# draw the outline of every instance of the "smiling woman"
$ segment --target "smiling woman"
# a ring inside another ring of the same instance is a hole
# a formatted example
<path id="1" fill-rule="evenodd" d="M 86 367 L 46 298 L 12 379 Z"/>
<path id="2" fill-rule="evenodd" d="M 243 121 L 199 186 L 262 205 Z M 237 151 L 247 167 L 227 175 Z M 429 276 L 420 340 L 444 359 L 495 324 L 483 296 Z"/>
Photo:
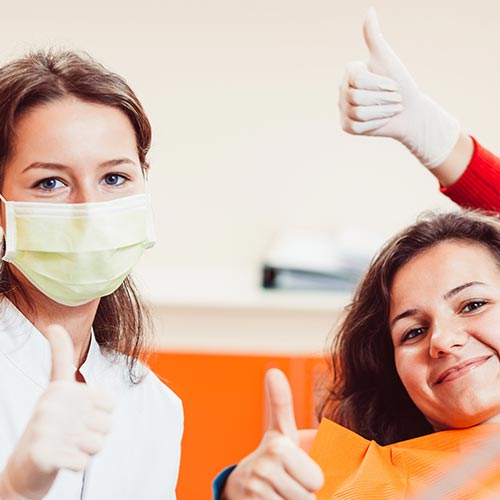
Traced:
<path id="1" fill-rule="evenodd" d="M 495 418 L 500 412 L 500 383 L 500 369 L 497 352 L 498 325 L 500 318 L 500 222 L 496 217 L 470 212 L 459 212 L 425 217 L 392 239 L 378 255 L 358 289 L 339 333 L 334 342 L 332 362 L 335 373 L 334 382 L 321 410 L 322 414 L 381 444 L 387 444 L 449 428 L 462 428 L 480 424 Z"/>
<path id="2" fill-rule="evenodd" d="M 481 244 L 458 241 L 445 241 L 417 255 L 396 273 L 392 286 L 390 322 L 394 347 L 396 368 L 400 378 L 410 397 L 435 430 L 469 427 L 488 422 L 500 422 L 500 367 L 498 355 L 500 351 L 500 271 L 499 262 L 489 249 Z"/>
<path id="3" fill-rule="evenodd" d="M 0 68 L 0 221 L 5 239 L 0 274 L 0 499 L 5 500 L 24 498 L 53 500 L 104 499 L 119 498 L 123 500 L 175 498 L 183 415 L 179 399 L 140 361 L 148 330 L 149 318 L 129 274 L 145 250 L 154 244 L 150 203 L 146 185 L 151 128 L 140 102 L 124 80 L 87 56 L 70 52 L 37 52 Z"/>

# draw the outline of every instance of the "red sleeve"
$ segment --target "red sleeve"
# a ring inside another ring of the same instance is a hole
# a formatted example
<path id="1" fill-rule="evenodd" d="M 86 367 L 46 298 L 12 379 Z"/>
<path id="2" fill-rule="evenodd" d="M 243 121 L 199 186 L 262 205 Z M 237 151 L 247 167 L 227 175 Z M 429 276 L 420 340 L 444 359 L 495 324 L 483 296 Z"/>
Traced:
<path id="1" fill-rule="evenodd" d="M 474 145 L 474 151 L 470 162 L 467 168 L 460 178 L 452 185 L 445 188 L 441 188 L 441 192 L 461 206 L 468 208 L 478 208 L 483 210 L 500 212 L 500 159 L 485 149 L 472 137 Z"/>

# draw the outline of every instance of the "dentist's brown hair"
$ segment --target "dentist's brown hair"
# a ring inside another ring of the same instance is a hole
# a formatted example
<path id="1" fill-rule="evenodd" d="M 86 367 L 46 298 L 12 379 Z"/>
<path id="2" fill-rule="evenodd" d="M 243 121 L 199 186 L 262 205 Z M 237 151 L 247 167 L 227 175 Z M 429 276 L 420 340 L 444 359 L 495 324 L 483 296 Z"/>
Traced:
<path id="1" fill-rule="evenodd" d="M 5 167 L 15 148 L 16 124 L 22 115 L 43 105 L 69 97 L 74 97 L 83 101 L 110 106 L 123 112 L 129 119 L 135 132 L 139 160 L 143 169 L 149 168 L 146 156 L 151 144 L 151 125 L 139 100 L 123 77 L 109 70 L 85 53 L 63 50 L 48 50 L 33 52 L 0 67 L 0 189 L 3 183 Z M 141 358 L 145 349 L 146 332 L 152 327 L 150 317 L 140 298 L 132 279 L 128 277 L 120 287 L 112 294 L 101 298 L 93 326 L 95 337 L 101 347 L 112 353 L 124 353 L 128 358 L 129 376 L 132 382 L 141 380 L 141 371 L 136 369 L 137 360 Z M 5 295 L 21 308 L 30 308 L 29 296 L 23 290 L 6 264 L 2 263 L 0 274 L 0 294 Z"/>

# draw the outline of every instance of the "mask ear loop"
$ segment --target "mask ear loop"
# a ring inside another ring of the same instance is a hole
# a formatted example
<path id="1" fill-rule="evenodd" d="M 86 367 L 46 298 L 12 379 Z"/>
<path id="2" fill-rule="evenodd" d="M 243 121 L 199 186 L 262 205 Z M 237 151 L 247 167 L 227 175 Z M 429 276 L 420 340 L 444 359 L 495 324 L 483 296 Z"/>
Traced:
<path id="1" fill-rule="evenodd" d="M 153 246 L 156 240 L 156 236 L 154 226 L 154 218 L 152 206 L 152 202 L 151 195 L 149 187 L 149 182 L 148 178 L 149 168 L 141 167 L 145 183 L 145 192 L 144 192 L 146 199 L 146 232 L 148 240 L 147 249 Z"/>
<path id="2" fill-rule="evenodd" d="M 0 225 L 0 241 L 1 239 L 0 248 L 0 259 L 5 255 L 6 248 L 6 244 L 5 231 L 4 226 L 6 226 L 6 212 L 7 212 L 6 206 L 7 200 L 2 196 L 4 195 L 0 194 L 0 200 L 3 204 L 5 208 L 4 213 L 4 218 L 5 220 L 2 221 L 2 225 Z M 5 264 L 4 263 L 0 261 L 0 271 Z"/>
<path id="3" fill-rule="evenodd" d="M 0 279 L 4 279 L 7 266 L 7 262 L 3 260 L 3 258 L 6 252 L 6 242 L 5 231 L 4 226 L 6 226 L 6 212 L 7 214 L 6 204 L 7 202 L 1 193 L 0 195 L 0 199 L 3 204 L 5 208 L 4 211 L 4 220 L 2 221 L 2 225 L 0 225 Z"/>
<path id="4" fill-rule="evenodd" d="M 148 197 L 150 196 L 149 183 L 149 168 L 145 168 L 143 165 L 141 168 L 145 185 L 145 193 Z"/>
<path id="5" fill-rule="evenodd" d="M 3 203 L 4 207 L 4 212 L 3 231 L 3 245 L 1 259 L 4 261 L 11 261 L 15 258 L 17 251 L 16 247 L 17 245 L 17 227 L 15 217 L 15 207 L 14 202 L 8 202 L 0 193 L 0 199 Z M 9 234 L 8 241 L 7 240 L 7 233 Z"/>

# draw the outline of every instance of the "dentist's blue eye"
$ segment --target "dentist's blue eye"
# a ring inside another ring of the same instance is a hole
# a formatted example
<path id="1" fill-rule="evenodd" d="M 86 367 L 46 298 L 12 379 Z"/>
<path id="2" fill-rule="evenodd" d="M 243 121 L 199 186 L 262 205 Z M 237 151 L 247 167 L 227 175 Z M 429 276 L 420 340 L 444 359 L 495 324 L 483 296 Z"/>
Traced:
<path id="1" fill-rule="evenodd" d="M 53 177 L 49 178 L 43 179 L 37 182 L 34 186 L 35 187 L 41 188 L 43 190 L 50 191 L 58 188 L 64 186 L 64 185 L 59 179 Z"/>
<path id="2" fill-rule="evenodd" d="M 121 185 L 127 180 L 126 177 L 120 174 L 114 173 L 109 173 L 111 174 L 107 174 L 104 178 L 104 182 L 108 185 L 113 186 Z"/>

